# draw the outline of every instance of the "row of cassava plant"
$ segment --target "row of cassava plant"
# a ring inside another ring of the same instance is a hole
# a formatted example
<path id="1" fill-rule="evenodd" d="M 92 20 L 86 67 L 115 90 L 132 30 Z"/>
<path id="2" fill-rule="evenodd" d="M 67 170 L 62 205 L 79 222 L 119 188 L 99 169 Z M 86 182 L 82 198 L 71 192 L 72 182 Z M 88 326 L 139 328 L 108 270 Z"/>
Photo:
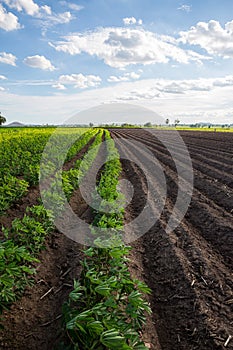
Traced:
<path id="1" fill-rule="evenodd" d="M 8 174 L 5 174 L 4 176 L 0 178 L 0 215 L 1 215 L 8 209 L 9 209 L 12 204 L 13 203 L 17 201 L 26 194 L 29 186 L 28 182 L 24 180 Z"/>
<path id="2" fill-rule="evenodd" d="M 53 140 L 54 148 L 58 150 L 58 146 L 63 144 L 69 139 L 73 138 L 75 141 L 70 148 L 67 154 L 67 160 L 69 160 L 78 152 L 78 145 L 82 137 L 77 137 L 83 134 L 87 135 L 87 130 L 92 130 L 94 129 L 76 128 L 24 128 L 16 130 L 6 129 L 0 133 L 0 178 L 5 174 L 9 174 L 13 176 L 21 176 L 30 182 L 30 173 L 33 167 L 37 167 L 40 165 L 41 157 L 44 151 L 46 144 Z"/>
<path id="3" fill-rule="evenodd" d="M 34 129 L 24 130 L 14 132 L 8 131 L 1 133 L 0 142 L 0 215 L 1 215 L 27 193 L 29 186 L 36 185 L 39 179 L 40 161 L 44 148 L 50 137 L 53 130 L 55 129 L 46 128 L 48 129 Z M 65 129 L 67 128 L 61 130 L 57 136 L 52 140 L 56 140 L 56 143 L 60 145 L 70 137 L 77 138 L 77 134 L 81 135 L 75 143 L 72 146 L 66 156 L 66 161 L 72 159 L 80 150 L 95 134 L 95 130 L 92 129 L 84 133 L 85 129 Z M 49 167 L 49 163 L 45 166 Z"/>
<path id="4" fill-rule="evenodd" d="M 66 195 L 69 201 L 71 194 L 70 192 L 67 185 L 68 185 L 74 189 L 78 188 L 79 184 L 87 173 L 98 153 L 101 142 L 102 144 L 104 130 L 103 129 L 99 129 L 92 144 L 90 146 L 87 153 L 85 154 L 83 158 L 76 161 L 74 168 L 73 168 L 68 171 L 64 171 L 62 175 L 63 184 L 63 188 Z M 95 132 L 97 131 L 95 128 Z"/>
<path id="5" fill-rule="evenodd" d="M 40 163 L 40 181 L 44 180 L 48 177 L 53 177 L 63 166 L 64 162 L 71 160 L 77 153 L 95 137 L 98 132 L 98 129 L 89 129 L 84 132 L 83 129 L 81 134 L 79 134 L 80 128 L 79 130 L 70 134 L 64 133 L 63 128 L 58 128 L 48 141 L 46 146 L 44 150 L 42 159 Z M 64 149 L 66 149 L 69 148 L 69 149 L 64 159 Z"/>
<path id="6" fill-rule="evenodd" d="M 73 191 L 79 187 L 79 184 L 91 166 L 98 152 L 100 145 L 102 141 L 103 133 L 103 129 L 95 129 L 93 134 L 92 132 L 92 136 L 95 135 L 94 141 L 92 143 L 89 147 L 88 152 L 84 154 L 83 158 L 79 159 L 75 162 L 74 167 L 67 171 L 63 171 L 60 168 L 54 175 L 54 171 L 52 170 L 52 174 L 50 182 L 48 188 L 42 190 L 43 204 L 48 208 L 56 215 L 63 212 L 65 202 L 71 198 Z M 50 176 L 48 172 L 46 176 Z M 50 172 L 52 168 L 50 166 Z M 61 184 L 62 186 L 62 192 L 61 189 Z M 82 165 L 80 168 L 80 163 Z"/>
<path id="7" fill-rule="evenodd" d="M 95 213 L 95 219 L 91 227 L 94 246 L 85 249 L 81 275 L 78 281 L 74 280 L 74 288 L 70 294 L 68 300 L 63 307 L 65 338 L 64 342 L 60 345 L 60 349 L 67 350 L 90 350 L 94 349 L 101 350 L 108 349 L 117 350 L 121 349 L 130 350 L 142 350 L 147 349 L 139 335 L 141 329 L 146 320 L 146 312 L 150 314 L 150 308 L 144 296 L 151 291 L 143 282 L 131 277 L 128 268 L 128 255 L 131 248 L 123 243 L 122 235 L 124 211 L 122 197 L 117 188 L 121 167 L 118 153 L 108 131 L 104 135 L 107 140 L 107 155 L 106 164 L 102 173 L 97 189 L 102 198 L 99 211 Z M 104 233 L 99 233 L 102 228 Z"/>
<path id="8" fill-rule="evenodd" d="M 41 204 L 32 207 L 28 207 L 24 216 L 22 219 L 16 218 L 12 223 L 11 227 L 9 228 L 2 227 L 3 236 L 0 242 L 0 312 L 5 308 L 6 308 L 21 295 L 26 285 L 32 283 L 35 270 L 34 265 L 39 262 L 38 255 L 41 250 L 45 248 L 45 238 L 54 228 L 52 221 L 53 219 L 52 211 L 46 210 L 44 206 Z M 96 133 L 96 131 L 91 131 L 87 133 L 87 135 L 81 138 L 76 146 L 79 151 Z"/>
<path id="9" fill-rule="evenodd" d="M 46 210 L 41 204 L 27 209 L 23 219 L 16 219 L 12 222 L 12 226 L 8 229 L 3 227 L 3 237 L 0 243 L 0 312 L 5 308 L 6 308 L 21 295 L 26 285 L 30 284 L 32 281 L 32 276 L 35 272 L 34 264 L 39 261 L 37 258 L 39 253 L 44 247 L 44 242 L 45 238 L 53 228 L 51 221 L 51 213 Z"/>

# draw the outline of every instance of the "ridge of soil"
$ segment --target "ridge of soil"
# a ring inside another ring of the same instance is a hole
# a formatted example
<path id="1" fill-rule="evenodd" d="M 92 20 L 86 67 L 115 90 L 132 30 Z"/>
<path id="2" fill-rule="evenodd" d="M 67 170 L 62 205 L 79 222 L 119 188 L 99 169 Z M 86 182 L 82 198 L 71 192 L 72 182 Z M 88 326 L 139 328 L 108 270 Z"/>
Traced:
<path id="1" fill-rule="evenodd" d="M 133 151 L 121 143 L 121 139 L 136 140 L 149 149 L 162 165 L 166 177 L 167 187 L 167 197 L 163 211 L 159 219 L 146 234 L 133 243 L 132 259 L 136 268 L 136 273 L 140 274 L 151 289 L 152 293 L 149 298 L 153 313 L 152 318 L 155 329 L 153 343 L 151 348 L 169 350 L 208 350 L 233 349 L 233 340 L 228 336 L 233 336 L 233 296 L 232 292 L 233 282 L 232 268 L 233 254 L 233 212 L 232 208 L 233 188 L 232 184 L 233 148 L 233 135 L 208 134 L 189 132 L 180 133 L 184 140 L 189 150 L 193 164 L 194 178 L 194 189 L 191 202 L 184 218 L 178 227 L 169 234 L 165 229 L 172 212 L 177 194 L 177 178 L 172 157 L 158 140 L 145 130 L 135 129 L 111 129 L 111 133 L 120 152 L 128 159 L 137 159 L 137 164 L 122 158 L 123 176 L 134 185 L 134 197 L 126 209 L 126 222 L 138 216 L 144 207 L 146 202 L 148 181 L 152 184 L 158 184 L 160 179 L 156 175 L 151 173 L 146 179 L 140 170 L 140 162 L 143 158 L 143 151 L 136 147 Z M 145 330 L 146 337 L 153 331 L 150 320 Z M 174 144 L 174 148 L 181 156 L 181 150 Z M 169 140 L 169 132 L 165 131 L 165 135 Z M 155 209 L 151 203 L 152 214 Z"/>

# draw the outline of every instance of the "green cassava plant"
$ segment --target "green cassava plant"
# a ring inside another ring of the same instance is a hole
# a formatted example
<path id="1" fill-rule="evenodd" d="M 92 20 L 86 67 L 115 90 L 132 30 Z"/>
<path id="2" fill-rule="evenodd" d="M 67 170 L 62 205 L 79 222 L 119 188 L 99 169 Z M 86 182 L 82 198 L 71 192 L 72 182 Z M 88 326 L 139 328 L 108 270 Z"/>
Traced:
<path id="1" fill-rule="evenodd" d="M 62 345 L 64 349 L 81 349 L 85 350 L 95 349 L 102 350 L 129 349 L 143 350 L 147 349 L 140 337 L 139 332 L 146 319 L 146 314 L 151 312 L 144 295 L 150 293 L 150 289 L 143 282 L 131 278 L 128 268 L 128 255 L 131 248 L 123 243 L 121 235 L 123 224 L 124 211 L 123 207 L 122 194 L 117 191 L 118 180 L 121 169 L 119 155 L 113 142 L 110 138 L 110 134 L 106 131 L 108 157 L 98 185 L 97 190 L 102 199 L 99 212 L 95 211 L 95 217 L 91 228 L 94 238 L 96 228 L 109 228 L 111 234 L 97 235 L 94 241 L 96 246 L 87 248 L 84 252 L 84 259 L 82 263 L 82 271 L 79 281 L 74 281 L 74 288 L 70 294 L 68 300 L 63 307 L 65 330 L 67 336 L 65 341 Z M 105 209 L 110 206 L 110 210 L 106 213 Z"/>

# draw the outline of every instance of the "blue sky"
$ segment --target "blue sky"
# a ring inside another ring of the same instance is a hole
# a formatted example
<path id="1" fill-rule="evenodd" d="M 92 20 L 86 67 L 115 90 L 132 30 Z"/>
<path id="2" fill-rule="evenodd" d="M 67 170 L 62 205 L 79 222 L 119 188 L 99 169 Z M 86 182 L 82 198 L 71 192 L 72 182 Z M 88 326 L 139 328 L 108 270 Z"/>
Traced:
<path id="1" fill-rule="evenodd" d="M 61 123 L 79 111 L 105 103 L 128 103 L 149 108 L 172 121 L 177 118 L 186 123 L 205 121 L 216 123 L 233 123 L 233 103 L 232 99 L 233 87 L 233 4 L 231 0 L 221 2 L 214 0 L 199 1 L 106 0 L 71 1 L 0 0 L 0 110 L 9 122 L 16 120 L 26 123 L 56 124 Z M 103 120 L 91 115 L 91 120 L 80 120 L 80 123 L 92 122 L 131 122 L 144 123 L 143 117 L 135 119 L 130 115 L 128 121 L 120 117 L 116 120 L 110 117 Z"/>

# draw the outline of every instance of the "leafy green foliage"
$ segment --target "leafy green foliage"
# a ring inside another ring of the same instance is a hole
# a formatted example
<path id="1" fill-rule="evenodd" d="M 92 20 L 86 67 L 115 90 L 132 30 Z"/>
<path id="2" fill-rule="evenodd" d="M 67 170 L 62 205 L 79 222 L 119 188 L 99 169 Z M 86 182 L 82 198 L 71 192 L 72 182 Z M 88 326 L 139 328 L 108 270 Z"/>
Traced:
<path id="1" fill-rule="evenodd" d="M 38 262 L 36 256 L 43 247 L 44 240 L 47 234 L 52 230 L 53 226 L 51 222 L 51 214 L 42 206 L 35 206 L 31 208 L 28 208 L 27 213 L 22 219 L 16 219 L 14 220 L 10 229 L 3 228 L 5 239 L 0 242 L 0 311 L 14 301 L 20 296 L 26 285 L 32 282 L 29 276 L 35 273 L 35 269 L 32 267 L 32 263 Z"/>
<path id="2" fill-rule="evenodd" d="M 27 284 L 29 283 L 28 274 L 32 274 L 36 271 L 31 267 L 31 263 L 37 261 L 36 259 L 31 256 L 31 255 L 24 246 L 20 246 L 15 244 L 13 240 L 8 240 L 0 243 L 0 310 L 7 305 L 12 302 L 16 300 L 17 296 L 21 293 Z"/>
<path id="3" fill-rule="evenodd" d="M 90 130 L 82 135 L 77 142 L 76 151 L 78 151 L 82 148 L 94 137 L 95 137 L 94 141 L 90 146 L 87 154 L 84 155 L 83 160 L 78 160 L 75 165 L 75 167 L 67 171 L 56 170 L 56 157 L 53 163 L 47 163 L 43 165 L 43 174 L 45 170 L 45 175 L 52 178 L 51 184 L 48 189 L 43 191 L 43 201 L 50 210 L 56 214 L 61 213 L 64 208 L 64 205 L 67 199 L 69 201 L 71 197 L 74 190 L 78 188 L 80 182 L 83 178 L 91 165 L 95 157 L 102 139 L 102 135 L 103 131 L 96 129 Z M 62 187 L 65 197 L 61 190 L 61 181 L 62 183 Z M 82 161 L 82 168 L 79 167 Z"/>
<path id="4" fill-rule="evenodd" d="M 6 211 L 12 204 L 16 202 L 25 195 L 29 186 L 38 184 L 41 157 L 47 142 L 48 142 L 51 135 L 55 130 L 55 128 L 33 128 L 11 129 L 1 129 L 0 138 L 0 215 Z M 85 135 L 85 129 L 71 128 L 63 128 L 56 138 L 57 145 L 60 145 L 69 138 L 66 136 L 77 138 L 77 134 L 80 135 L 84 133 L 84 137 L 79 137 L 77 141 L 71 147 L 66 157 L 66 160 L 70 160 L 83 146 L 91 135 Z M 51 166 L 55 166 L 49 162 L 44 167 L 49 169 L 49 174 L 51 174 Z M 57 152 L 57 159 L 61 155 Z"/>
<path id="5" fill-rule="evenodd" d="M 29 183 L 24 180 L 19 179 L 14 176 L 7 174 L 9 175 L 4 175 L 0 180 L 0 215 L 11 206 L 11 204 L 15 202 L 18 198 L 20 198 L 26 194 Z"/>
<path id="6" fill-rule="evenodd" d="M 45 247 L 44 242 L 46 237 L 53 228 L 52 218 L 53 219 L 52 212 L 46 210 L 43 205 L 38 205 L 27 209 L 25 214 L 22 219 L 16 218 L 9 229 L 3 227 L 4 238 L 0 243 L 0 311 L 18 298 L 24 289 L 32 280 L 29 276 L 35 272 L 31 265 L 39 260 L 35 258 L 41 250 Z M 0 203 L 5 204 L 0 207 L 2 212 L 6 209 L 18 198 L 23 196 L 29 184 L 24 180 L 20 180 L 15 176 L 7 174 L 0 181 Z M 56 164 L 47 163 L 47 175 L 51 174 L 51 168 L 55 173 L 51 188 L 46 192 L 49 200 L 52 196 L 54 201 L 59 204 L 62 211 L 64 199 L 59 196 L 57 189 L 57 182 L 61 174 L 56 172 Z M 83 134 L 71 148 L 67 155 L 67 159 L 71 159 L 99 130 L 93 130 Z M 25 167 L 24 176 L 29 178 L 31 183 L 36 183 L 38 180 L 38 164 L 28 164 L 24 158 L 23 161 Z M 70 171 L 69 175 L 64 171 L 63 183 L 65 191 L 68 197 L 70 197 L 74 189 L 73 183 L 69 180 L 71 175 L 77 182 L 76 175 L 79 170 L 77 168 Z M 15 135 L 15 143 L 12 144 L 17 146 L 16 138 L 22 139 L 22 135 Z M 32 152 L 25 153 L 26 158 L 32 157 Z M 100 136 L 97 137 L 94 145 L 100 142 Z M 61 141 L 64 135 L 60 135 L 56 142 Z M 25 140 L 25 146 L 30 146 L 30 136 L 28 143 Z M 88 158 L 88 168 L 93 159 Z M 51 133 L 47 133 L 44 140 L 47 140 L 47 136 Z M 17 170 L 15 175 L 20 174 Z M 13 171 L 9 167 L 9 172 Z M 78 181 L 75 186 L 78 187 Z M 7 149 L 5 153 L 7 156 Z"/>
<path id="7" fill-rule="evenodd" d="M 94 236 L 96 228 L 106 228 L 110 229 L 111 234 L 98 235 L 94 242 L 97 247 L 91 247 L 84 250 L 85 257 L 82 263 L 82 272 L 79 281 L 74 281 L 74 288 L 69 296 L 69 300 L 63 305 L 63 310 L 67 341 L 63 345 L 65 349 L 81 349 L 85 350 L 96 349 L 101 350 L 108 349 L 143 350 L 147 349 L 139 336 L 139 331 L 146 320 L 145 313 L 151 313 L 150 308 L 144 296 L 151 291 L 143 282 L 131 278 L 127 264 L 128 260 L 127 256 L 131 248 L 123 243 L 121 236 L 123 225 L 124 210 L 122 206 L 123 200 L 122 194 L 117 191 L 118 180 L 121 169 L 119 155 L 107 130 L 106 133 L 108 157 L 99 182 L 97 190 L 102 199 L 99 210 L 96 214 L 91 230 Z"/>
<path id="8" fill-rule="evenodd" d="M 64 171 L 62 175 L 63 183 L 63 189 L 65 193 L 68 200 L 69 200 L 74 189 L 78 188 L 79 184 L 82 180 L 86 174 L 93 162 L 98 152 L 101 141 L 102 143 L 103 130 L 100 130 L 96 129 L 89 132 L 92 138 L 95 134 L 95 138 L 93 142 L 90 146 L 87 153 L 84 155 L 83 159 L 80 159 L 76 161 L 75 168 L 68 171 Z"/>
<path id="9" fill-rule="evenodd" d="M 39 206 L 35 206 L 26 210 L 29 215 L 25 214 L 23 218 L 14 220 L 10 229 L 3 228 L 3 230 L 5 237 L 9 237 L 14 240 L 15 243 L 25 247 L 30 253 L 36 254 L 44 248 L 44 240 L 47 235 L 53 228 L 51 220 L 51 214 L 41 205 Z"/>

